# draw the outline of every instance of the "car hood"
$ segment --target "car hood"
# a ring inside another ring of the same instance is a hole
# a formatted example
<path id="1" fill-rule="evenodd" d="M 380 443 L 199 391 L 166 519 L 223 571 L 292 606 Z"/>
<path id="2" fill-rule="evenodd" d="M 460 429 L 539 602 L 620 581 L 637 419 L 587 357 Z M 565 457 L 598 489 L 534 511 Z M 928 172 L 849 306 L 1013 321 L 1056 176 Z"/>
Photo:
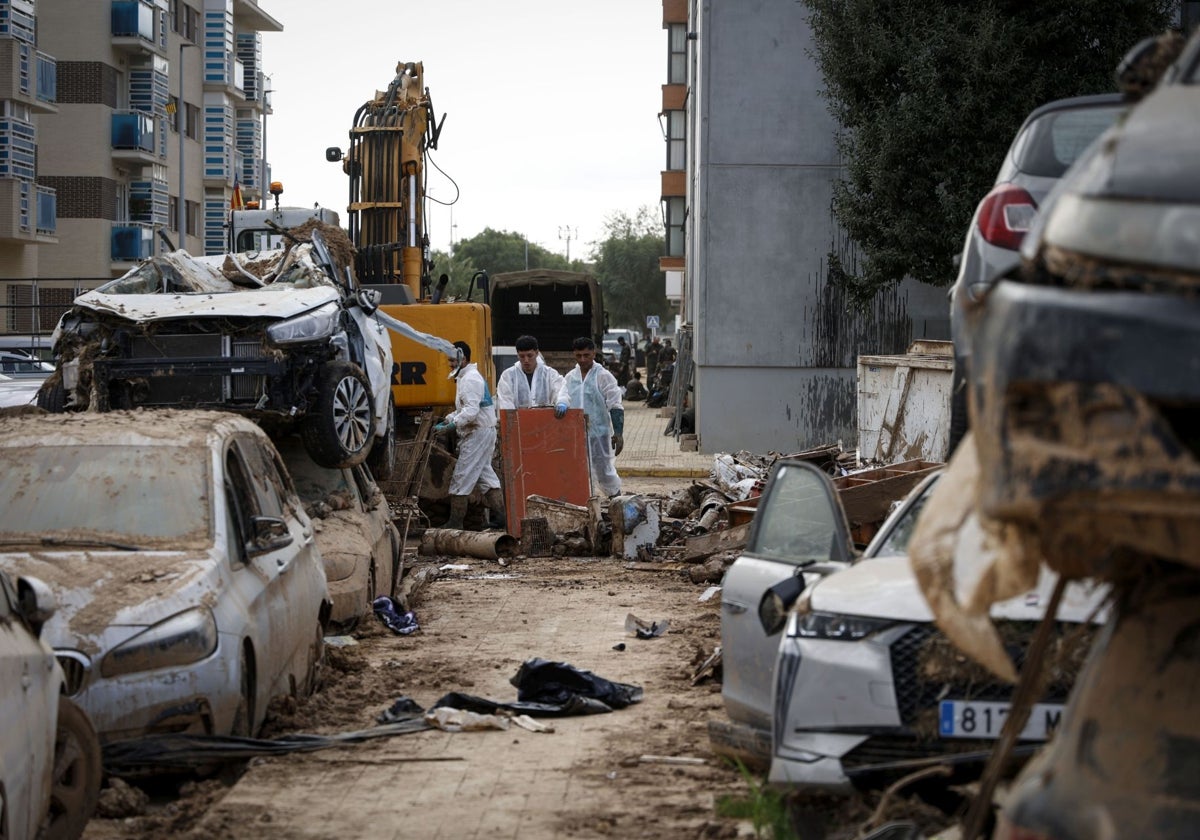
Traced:
<path id="1" fill-rule="evenodd" d="M 932 622 L 933 615 L 920 589 L 907 555 L 866 557 L 847 569 L 823 578 L 811 588 L 808 601 L 814 611 L 914 622 Z M 954 571 L 958 601 L 963 604 L 973 590 L 978 579 L 991 565 L 995 553 L 987 546 L 976 516 L 971 516 L 963 525 L 955 548 Z M 1058 610 L 1058 620 L 1068 622 L 1103 621 L 1107 614 L 1108 587 L 1087 581 L 1068 583 Z M 1057 580 L 1054 573 L 1043 567 L 1036 587 L 1023 595 L 991 605 L 990 615 L 995 619 L 1033 621 L 1041 619 Z"/>
<path id="2" fill-rule="evenodd" d="M 327 303 L 341 300 L 340 292 L 332 286 L 301 288 L 278 286 L 254 290 L 180 294 L 107 294 L 97 290 L 83 294 L 75 299 L 75 305 L 103 313 L 112 314 L 139 323 L 201 317 L 249 317 L 269 319 L 286 319 L 314 309 Z"/>
<path id="3" fill-rule="evenodd" d="M 43 630 L 42 636 L 55 648 L 72 648 L 94 656 L 107 650 L 144 628 L 197 605 L 215 605 L 220 590 L 215 561 L 204 553 L 92 551 L 37 552 L 0 554 L 0 566 L 13 575 L 27 575 L 39 578 L 52 589 L 58 606 Z"/>

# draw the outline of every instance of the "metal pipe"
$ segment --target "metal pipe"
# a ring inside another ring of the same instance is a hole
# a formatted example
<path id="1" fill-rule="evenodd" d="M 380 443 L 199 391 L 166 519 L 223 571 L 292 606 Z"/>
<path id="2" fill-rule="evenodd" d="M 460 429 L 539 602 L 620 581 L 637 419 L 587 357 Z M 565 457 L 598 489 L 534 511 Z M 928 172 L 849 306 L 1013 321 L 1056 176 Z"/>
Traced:
<path id="1" fill-rule="evenodd" d="M 515 556 L 518 544 L 517 539 L 508 533 L 496 531 L 480 532 L 451 529 L 428 529 L 421 535 L 420 554 L 425 555 L 445 554 L 467 556 L 485 559 L 496 559 Z"/>
<path id="2" fill-rule="evenodd" d="M 408 247 L 417 247 L 419 244 L 418 240 L 417 221 L 417 203 L 418 184 L 417 182 L 418 174 L 414 167 L 413 171 L 408 175 L 409 183 L 408 226 L 409 231 L 408 243 Z"/>

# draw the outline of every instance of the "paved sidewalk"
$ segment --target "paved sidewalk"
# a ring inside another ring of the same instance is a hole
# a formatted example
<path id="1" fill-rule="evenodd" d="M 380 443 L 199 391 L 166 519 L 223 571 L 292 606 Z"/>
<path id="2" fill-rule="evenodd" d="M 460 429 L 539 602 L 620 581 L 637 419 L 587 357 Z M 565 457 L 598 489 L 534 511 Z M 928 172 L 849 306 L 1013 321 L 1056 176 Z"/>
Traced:
<path id="1" fill-rule="evenodd" d="M 670 416 L 660 416 L 660 409 L 650 408 L 643 402 L 628 402 L 623 403 L 625 411 L 624 430 L 624 448 L 615 461 L 619 476 L 705 477 L 710 476 L 714 455 L 681 451 L 679 440 L 674 434 L 663 434 L 671 420 Z"/>

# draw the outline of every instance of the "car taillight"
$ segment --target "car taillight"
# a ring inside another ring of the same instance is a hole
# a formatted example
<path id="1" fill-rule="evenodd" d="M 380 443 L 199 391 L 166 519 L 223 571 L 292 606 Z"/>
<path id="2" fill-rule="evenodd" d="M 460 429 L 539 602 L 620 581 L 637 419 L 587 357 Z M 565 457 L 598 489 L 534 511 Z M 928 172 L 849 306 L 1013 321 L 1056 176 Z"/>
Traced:
<path id="1" fill-rule="evenodd" d="M 978 225 L 981 236 L 990 244 L 1010 250 L 1018 250 L 1024 235 L 1029 228 L 1038 209 L 1033 197 L 1025 190 L 1010 183 L 996 187 L 988 194 L 981 204 L 978 216 Z"/>

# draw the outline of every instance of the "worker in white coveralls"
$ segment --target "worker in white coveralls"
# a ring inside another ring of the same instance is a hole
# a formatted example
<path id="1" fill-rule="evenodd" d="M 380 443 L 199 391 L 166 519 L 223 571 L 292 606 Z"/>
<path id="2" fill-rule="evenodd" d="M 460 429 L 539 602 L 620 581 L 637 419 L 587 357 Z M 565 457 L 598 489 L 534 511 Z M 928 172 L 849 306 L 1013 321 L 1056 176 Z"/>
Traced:
<path id="1" fill-rule="evenodd" d="M 455 410 L 433 428 L 435 433 L 455 429 L 458 435 L 457 459 L 450 484 L 450 516 L 443 528 L 463 529 L 470 494 L 477 488 L 483 491 L 486 506 L 502 523 L 506 518 L 501 483 L 491 463 L 496 441 L 496 411 L 486 382 L 471 359 L 471 348 L 466 342 L 458 341 L 453 344 L 460 352 L 451 375 L 456 381 Z"/>
<path id="2" fill-rule="evenodd" d="M 537 340 L 533 336 L 522 335 L 515 342 L 518 361 L 500 374 L 497 389 L 497 407 L 501 410 L 554 405 L 564 377 L 545 363 L 539 351 Z"/>
<path id="3" fill-rule="evenodd" d="M 561 419 L 569 408 L 582 408 L 587 416 L 587 428 L 589 463 L 593 484 L 607 496 L 615 496 L 621 492 L 621 483 L 615 467 L 615 457 L 622 450 L 624 412 L 621 400 L 622 390 L 613 374 L 600 365 L 595 364 L 595 345 L 592 339 L 583 336 L 573 341 L 573 354 L 578 364 L 565 376 L 556 401 L 555 417 Z"/>

